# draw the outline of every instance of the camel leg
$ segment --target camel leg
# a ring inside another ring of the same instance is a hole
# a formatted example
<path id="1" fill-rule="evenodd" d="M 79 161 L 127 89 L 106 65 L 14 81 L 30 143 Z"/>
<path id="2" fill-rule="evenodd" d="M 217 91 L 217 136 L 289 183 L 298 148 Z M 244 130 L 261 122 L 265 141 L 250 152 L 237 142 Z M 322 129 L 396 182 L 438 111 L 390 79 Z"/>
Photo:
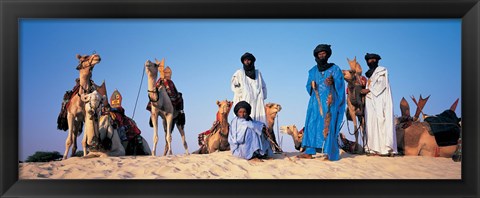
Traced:
<path id="1" fill-rule="evenodd" d="M 355 139 L 355 143 L 358 143 L 358 139 L 357 122 L 357 116 L 355 114 L 355 108 L 349 99 L 348 101 L 347 99 L 348 107 L 348 112 L 350 116 L 352 119 L 352 121 L 354 125 L 354 131 Z"/>
<path id="2" fill-rule="evenodd" d="M 152 108 L 151 113 L 152 111 L 151 118 L 152 122 L 154 131 L 153 138 L 152 155 L 152 156 L 156 156 L 156 149 L 158 141 L 158 114 L 152 104 Z"/>
<path id="3" fill-rule="evenodd" d="M 185 150 L 186 155 L 189 155 L 188 146 L 186 141 L 185 136 L 184 126 L 183 126 L 176 124 L 178 130 L 179 130 L 182 140 Z"/>
<path id="4" fill-rule="evenodd" d="M 168 148 L 167 133 L 168 132 L 167 127 L 167 125 L 166 116 L 163 120 L 163 125 L 165 136 L 165 146 L 163 155 L 165 156 L 167 153 Z"/>
<path id="5" fill-rule="evenodd" d="M 82 146 L 84 155 L 82 156 L 86 156 L 87 154 L 87 136 L 85 132 L 82 139 Z"/>
<path id="6" fill-rule="evenodd" d="M 65 149 L 63 157 L 63 159 L 67 159 L 68 154 L 71 146 L 72 146 L 72 141 L 74 128 L 75 128 L 73 124 L 74 124 L 74 119 L 73 115 L 69 114 L 67 114 L 67 120 L 69 128 L 68 131 L 68 135 L 65 144 Z"/>
<path id="7" fill-rule="evenodd" d="M 165 116 L 166 126 L 165 128 L 167 129 L 166 134 L 166 138 L 165 136 L 166 141 L 166 145 L 167 149 L 165 150 L 164 154 L 165 156 L 168 152 L 169 155 L 172 155 L 171 143 L 172 139 L 171 132 L 172 132 L 171 127 L 172 129 L 173 119 L 173 115 L 170 113 L 169 113 Z"/>

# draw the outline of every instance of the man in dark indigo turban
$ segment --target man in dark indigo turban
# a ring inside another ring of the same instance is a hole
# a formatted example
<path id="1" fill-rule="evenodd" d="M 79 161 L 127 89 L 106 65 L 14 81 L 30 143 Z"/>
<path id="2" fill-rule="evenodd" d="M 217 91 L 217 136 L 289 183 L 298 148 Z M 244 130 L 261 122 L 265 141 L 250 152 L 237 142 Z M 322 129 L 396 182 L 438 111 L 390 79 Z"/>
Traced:
<path id="1" fill-rule="evenodd" d="M 372 53 L 368 53 L 365 55 L 365 59 L 369 68 L 370 69 L 366 72 L 366 76 L 369 78 L 370 78 L 374 71 L 378 66 L 378 61 L 382 58 L 377 54 Z"/>
<path id="2" fill-rule="evenodd" d="M 247 52 L 241 56 L 241 61 L 243 65 L 243 69 L 238 69 L 233 75 L 231 79 L 231 89 L 234 94 L 232 101 L 234 106 L 240 101 L 244 101 L 248 102 L 251 106 L 251 118 L 256 121 L 263 122 L 261 123 L 267 124 L 266 117 L 264 100 L 267 99 L 267 91 L 266 84 L 260 71 L 255 68 L 255 63 L 256 59 L 254 55 L 248 52 Z"/>
<path id="3" fill-rule="evenodd" d="M 368 53 L 364 56 L 369 69 L 366 73 L 368 80 L 366 88 L 362 90 L 362 94 L 366 94 L 365 101 L 365 117 L 367 140 L 367 147 L 366 151 L 368 154 L 383 155 L 388 155 L 392 156 L 397 153 L 396 137 L 393 113 L 393 105 L 391 89 L 390 87 L 388 70 L 384 67 L 378 65 L 378 61 L 382 58 L 378 54 Z"/>
<path id="4" fill-rule="evenodd" d="M 312 51 L 317 64 L 308 71 L 308 78 L 306 86 L 307 93 L 310 95 L 305 122 L 304 137 L 303 135 L 302 147 L 305 148 L 305 152 L 297 156 L 298 158 L 312 159 L 317 152 L 323 152 L 328 160 L 333 161 L 340 160 L 339 147 L 337 140 L 339 136 L 340 126 L 343 119 L 345 108 L 345 84 L 341 68 L 333 63 L 327 63 L 328 59 L 332 53 L 330 45 L 324 44 L 320 44 Z"/>

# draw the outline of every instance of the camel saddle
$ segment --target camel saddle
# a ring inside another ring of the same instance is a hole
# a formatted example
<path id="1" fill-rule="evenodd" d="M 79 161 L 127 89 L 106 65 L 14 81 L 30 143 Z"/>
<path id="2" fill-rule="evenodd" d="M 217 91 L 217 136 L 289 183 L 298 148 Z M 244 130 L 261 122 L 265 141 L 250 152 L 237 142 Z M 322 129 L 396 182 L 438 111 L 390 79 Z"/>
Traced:
<path id="1" fill-rule="evenodd" d="M 198 138 L 198 144 L 201 148 L 204 144 L 205 145 L 206 138 L 214 134 L 220 130 L 216 130 L 218 129 L 216 128 L 220 126 L 220 122 L 221 116 L 219 112 L 217 112 L 216 116 L 216 120 L 214 122 L 212 126 L 209 130 L 199 133 Z"/>
<path id="2" fill-rule="evenodd" d="M 175 110 L 183 110 L 184 106 L 184 104 L 182 94 L 181 92 L 178 92 L 172 80 L 168 79 L 159 79 L 156 84 L 157 89 L 161 85 L 165 86 L 166 91 L 168 96 L 169 96 L 173 106 Z M 151 103 L 149 102 L 146 109 L 149 111 L 151 111 Z"/>
<path id="3" fill-rule="evenodd" d="M 77 83 L 72 90 L 70 90 L 66 91 L 63 97 L 62 103 L 61 105 L 61 109 L 57 119 L 57 129 L 60 130 L 67 131 L 68 129 L 68 125 L 67 116 L 68 112 L 67 111 L 70 104 L 71 98 L 76 95 L 79 91 L 80 85 Z M 80 133 L 82 129 L 80 127 Z"/>
<path id="4" fill-rule="evenodd" d="M 441 146 L 446 146 L 457 145 L 458 141 L 460 137 L 460 127 L 459 123 L 461 119 L 457 117 L 454 111 L 450 110 L 446 110 L 440 114 L 433 116 L 428 117 L 423 120 L 430 125 L 430 131 L 429 129 L 430 134 L 434 136 L 438 145 Z"/>
<path id="5" fill-rule="evenodd" d="M 125 130 L 127 139 L 129 141 L 135 138 L 136 136 L 141 134 L 140 130 L 137 126 L 134 120 L 125 115 L 123 107 L 119 107 L 115 108 L 111 108 L 110 113 L 114 121 L 116 129 L 117 128 L 122 128 Z"/>

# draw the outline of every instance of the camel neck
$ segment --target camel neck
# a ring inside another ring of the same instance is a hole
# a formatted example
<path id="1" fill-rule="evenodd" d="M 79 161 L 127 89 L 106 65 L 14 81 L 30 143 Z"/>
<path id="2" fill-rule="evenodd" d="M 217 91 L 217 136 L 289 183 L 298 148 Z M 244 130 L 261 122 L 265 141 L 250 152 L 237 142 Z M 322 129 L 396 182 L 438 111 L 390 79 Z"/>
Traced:
<path id="1" fill-rule="evenodd" d="M 90 83 L 91 73 L 84 72 L 80 72 L 79 83 L 79 85 L 83 88 L 80 91 L 80 93 L 84 93 L 84 92 L 89 90 L 90 88 Z"/>
<path id="2" fill-rule="evenodd" d="M 276 115 L 276 113 L 270 114 L 266 113 L 268 114 L 266 115 L 268 128 L 272 128 L 274 124 L 274 119 Z"/>
<path id="3" fill-rule="evenodd" d="M 148 90 L 154 90 L 157 79 L 157 76 L 152 75 L 148 75 Z"/>

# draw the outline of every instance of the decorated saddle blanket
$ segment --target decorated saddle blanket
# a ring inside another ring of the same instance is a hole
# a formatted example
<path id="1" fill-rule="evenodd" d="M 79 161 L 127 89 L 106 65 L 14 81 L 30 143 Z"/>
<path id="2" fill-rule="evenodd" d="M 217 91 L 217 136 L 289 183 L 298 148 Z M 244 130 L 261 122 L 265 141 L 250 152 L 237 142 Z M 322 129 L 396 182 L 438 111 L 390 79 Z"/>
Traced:
<path id="1" fill-rule="evenodd" d="M 129 141 L 133 139 L 136 136 L 141 134 L 140 130 L 137 126 L 134 120 L 130 118 L 124 114 L 124 110 L 121 106 L 117 108 L 112 108 L 110 114 L 111 115 L 113 119 L 117 129 L 122 127 L 122 130 L 125 130 L 126 136 Z"/>
<path id="2" fill-rule="evenodd" d="M 156 84 L 156 87 L 159 87 L 161 85 L 165 86 L 166 91 L 168 96 L 169 96 L 173 106 L 175 110 L 183 110 L 184 106 L 184 104 L 182 94 L 181 92 L 178 92 L 172 80 L 166 79 L 159 79 Z M 150 101 L 147 105 L 147 110 L 150 111 L 151 111 L 151 106 Z"/>
<path id="3" fill-rule="evenodd" d="M 62 103 L 61 105 L 61 109 L 57 119 L 57 129 L 65 131 L 69 130 L 68 129 L 68 125 L 67 116 L 68 112 L 67 111 L 70 104 L 71 98 L 77 94 L 79 90 L 79 84 L 77 84 L 72 90 L 66 91 L 63 97 Z M 81 128 L 80 131 L 78 132 L 81 132 Z"/>
<path id="4" fill-rule="evenodd" d="M 450 110 L 446 110 L 440 114 L 433 116 L 425 118 L 424 121 L 430 125 L 430 133 L 435 136 L 436 141 L 439 146 L 445 146 L 456 145 L 459 138 L 461 129 L 459 124 L 460 120 L 456 115 L 454 111 Z"/>
<path id="5" fill-rule="evenodd" d="M 214 133 L 218 131 L 216 129 L 220 122 L 221 116 L 219 112 L 217 112 L 216 119 L 212 126 L 209 130 L 199 133 L 198 138 L 198 144 L 200 147 L 204 145 L 205 145 L 207 137 L 214 134 Z"/>

